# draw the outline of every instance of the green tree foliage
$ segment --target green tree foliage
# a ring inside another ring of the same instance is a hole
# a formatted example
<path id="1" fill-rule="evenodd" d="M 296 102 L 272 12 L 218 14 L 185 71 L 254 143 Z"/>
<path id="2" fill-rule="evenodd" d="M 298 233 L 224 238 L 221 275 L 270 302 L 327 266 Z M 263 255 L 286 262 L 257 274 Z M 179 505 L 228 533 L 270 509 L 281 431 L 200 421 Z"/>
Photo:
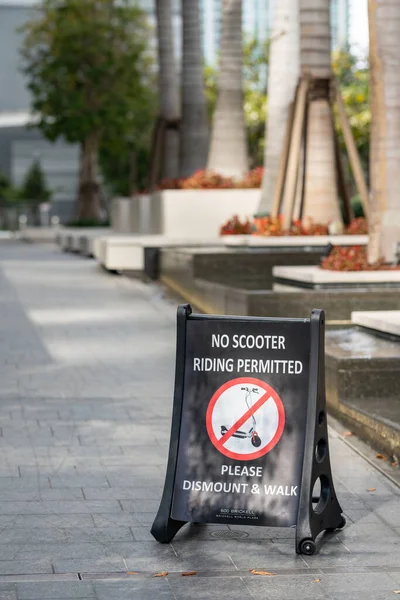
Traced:
<path id="1" fill-rule="evenodd" d="M 34 224 L 39 225 L 39 208 L 40 204 L 51 200 L 52 193 L 47 186 L 44 173 L 41 167 L 39 160 L 34 160 L 27 172 L 24 178 L 22 185 L 18 191 L 19 198 L 26 207 L 30 209 L 33 219 Z"/>
<path id="2" fill-rule="evenodd" d="M 4 205 L 8 202 L 9 194 L 11 187 L 11 183 L 9 179 L 4 173 L 0 171 L 0 202 L 3 206 Z"/>
<path id="3" fill-rule="evenodd" d="M 134 135 L 135 114 L 143 98 L 143 89 L 151 62 L 147 51 L 149 35 L 145 14 L 129 0 L 43 0 L 36 15 L 23 29 L 25 36 L 22 51 L 24 70 L 33 99 L 32 108 L 39 116 L 39 128 L 50 141 L 61 137 L 71 143 L 78 143 L 81 148 L 80 174 L 77 217 L 98 219 L 100 208 L 100 190 L 97 175 L 97 157 L 99 149 L 105 139 L 126 139 L 128 135 Z"/>
<path id="4" fill-rule="evenodd" d="M 0 170 L 0 206 L 3 207 L 10 206 L 20 199 L 20 190 L 14 186 L 9 178 Z"/>
<path id="5" fill-rule="evenodd" d="M 369 71 L 367 61 L 362 62 L 349 52 L 342 51 L 334 53 L 333 58 L 333 70 L 339 82 L 348 118 L 350 123 L 357 148 L 362 162 L 365 174 L 368 176 L 369 168 L 369 152 L 370 134 L 371 114 L 369 104 Z M 349 178 L 350 178 L 350 168 L 348 164 L 343 136 L 340 128 L 337 124 L 341 148 L 345 161 Z"/>
<path id="6" fill-rule="evenodd" d="M 14 186 L 9 178 L 0 170 L 0 229 L 12 229 L 15 225 L 15 209 L 20 196 L 19 189 Z M 11 213 L 14 213 L 13 218 Z"/>
<path id="7" fill-rule="evenodd" d="M 244 43 L 243 53 L 244 73 L 244 98 L 245 118 L 251 167 L 261 165 L 263 161 L 265 127 L 266 109 L 266 93 L 267 71 L 269 52 L 269 42 L 260 44 L 255 38 Z M 205 91 L 207 100 L 209 117 L 211 122 L 215 106 L 217 94 L 217 81 L 216 70 L 208 65 L 204 70 Z"/>
<path id="8" fill-rule="evenodd" d="M 24 180 L 19 193 L 21 199 L 31 204 L 36 205 L 50 200 L 52 195 L 46 184 L 45 176 L 40 164 L 39 160 L 35 160 L 31 165 L 25 176 Z"/>
<path id="9" fill-rule="evenodd" d="M 141 102 L 137 104 L 136 110 L 130 114 L 131 124 L 125 136 L 115 135 L 111 131 L 106 135 L 101 144 L 99 157 L 100 161 L 100 166 L 106 182 L 112 193 L 121 196 L 128 196 L 138 191 L 144 191 L 147 187 L 150 161 L 152 133 L 157 112 L 157 97 L 155 80 L 149 78 L 148 84 L 143 86 L 141 90 Z"/>

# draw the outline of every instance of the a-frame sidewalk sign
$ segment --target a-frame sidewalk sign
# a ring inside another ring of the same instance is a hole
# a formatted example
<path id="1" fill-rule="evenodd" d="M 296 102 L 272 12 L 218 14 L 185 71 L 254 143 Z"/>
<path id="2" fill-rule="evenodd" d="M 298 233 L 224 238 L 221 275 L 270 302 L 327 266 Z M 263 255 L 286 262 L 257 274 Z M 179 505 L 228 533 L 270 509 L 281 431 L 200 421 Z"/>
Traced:
<path id="1" fill-rule="evenodd" d="M 335 491 L 331 472 L 326 411 L 324 351 L 324 311 L 315 309 L 309 319 L 290 319 L 192 314 L 191 305 L 178 306 L 175 386 L 169 455 L 163 496 L 151 532 L 158 542 L 169 543 L 185 523 L 216 523 L 278 527 L 296 527 L 296 553 L 311 555 L 316 551 L 316 537 L 322 532 L 343 528 L 345 521 Z"/>

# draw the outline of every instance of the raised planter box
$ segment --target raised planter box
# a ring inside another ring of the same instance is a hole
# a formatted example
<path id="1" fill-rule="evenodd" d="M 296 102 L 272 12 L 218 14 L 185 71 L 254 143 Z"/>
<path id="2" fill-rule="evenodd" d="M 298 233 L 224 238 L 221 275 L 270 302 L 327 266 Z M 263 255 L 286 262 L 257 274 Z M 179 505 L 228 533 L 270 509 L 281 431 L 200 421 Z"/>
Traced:
<path id="1" fill-rule="evenodd" d="M 184 284 L 189 281 L 199 279 L 223 284 L 233 287 L 249 289 L 272 289 L 273 278 L 272 269 L 277 264 L 318 264 L 324 247 L 311 247 L 307 246 L 289 247 L 276 247 L 272 244 L 268 247 L 256 248 L 242 247 L 179 248 L 168 249 L 162 252 L 161 261 L 161 276 L 166 277 L 171 277 Z"/>
<path id="2" fill-rule="evenodd" d="M 102 228 L 67 228 L 60 230 L 56 238 L 56 242 L 63 251 L 68 252 L 76 252 L 89 257 L 93 256 L 93 247 L 95 239 L 102 236 L 107 235 L 109 236 L 113 234 L 109 228 L 104 227 Z"/>
<path id="3" fill-rule="evenodd" d="M 260 198 L 260 189 L 228 189 L 226 190 L 166 190 L 153 193 L 147 206 L 148 212 L 144 216 L 145 201 L 142 206 L 141 228 L 143 232 L 162 234 L 172 238 L 182 238 L 182 237 L 199 239 L 203 237 L 212 238 L 218 236 L 221 225 L 236 214 L 242 218 L 252 217 L 257 210 Z"/>
<path id="4" fill-rule="evenodd" d="M 326 379 L 327 401 L 329 410 L 347 424 L 349 428 L 363 439 L 390 456 L 400 454 L 400 343 L 386 340 L 356 329 L 343 329 L 327 332 L 326 341 Z"/>
<path id="5" fill-rule="evenodd" d="M 288 266 L 277 266 L 273 268 L 274 285 L 274 289 L 281 289 L 274 284 L 280 284 L 297 288 L 319 289 L 354 288 L 400 287 L 400 270 L 360 271 L 351 272 L 331 271 L 322 269 L 317 266 L 302 266 L 298 267 Z"/>
<path id="6" fill-rule="evenodd" d="M 141 233 L 140 226 L 140 203 L 138 195 L 133 197 L 123 198 L 115 198 L 111 201 L 110 212 L 111 227 L 116 233 L 123 234 Z"/>
<path id="7" fill-rule="evenodd" d="M 371 288 L 367 290 L 363 288 L 347 289 L 301 289 L 290 288 L 290 291 L 274 291 L 266 289 L 257 289 L 256 281 L 247 280 L 247 289 L 238 285 L 220 283 L 216 274 L 216 281 L 210 281 L 210 270 L 207 271 L 207 263 L 203 263 L 203 268 L 196 262 L 202 254 L 202 250 L 194 252 L 189 249 L 170 248 L 161 250 L 161 281 L 181 299 L 194 305 L 199 312 L 222 314 L 240 314 L 254 316 L 288 317 L 301 318 L 315 307 L 322 307 L 326 312 L 328 325 L 351 324 L 351 312 L 363 310 L 394 310 L 400 308 L 400 297 L 398 288 Z M 240 257 L 233 255 L 230 259 L 240 266 Z M 205 249 L 206 256 L 210 249 Z M 210 257 L 208 264 L 212 264 Z M 246 272 L 244 268 L 243 278 Z"/>

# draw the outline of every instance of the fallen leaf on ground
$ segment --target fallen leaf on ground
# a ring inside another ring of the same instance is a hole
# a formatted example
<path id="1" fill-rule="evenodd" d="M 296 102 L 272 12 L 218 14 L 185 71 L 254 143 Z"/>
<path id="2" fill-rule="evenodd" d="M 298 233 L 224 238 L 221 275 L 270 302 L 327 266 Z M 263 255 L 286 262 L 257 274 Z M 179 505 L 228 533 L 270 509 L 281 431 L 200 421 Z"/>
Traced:
<path id="1" fill-rule="evenodd" d="M 182 576 L 193 576 L 197 574 L 197 571 L 188 571 L 190 572 L 186 572 L 182 573 Z"/>
<path id="2" fill-rule="evenodd" d="M 349 431 L 345 431 L 344 433 L 343 431 L 343 436 L 345 437 L 349 437 L 353 435 L 353 432 Z"/>
<path id="3" fill-rule="evenodd" d="M 377 455 L 376 453 L 376 458 L 382 460 L 387 460 L 387 457 L 386 457 L 380 453 L 378 453 Z"/>
<path id="4" fill-rule="evenodd" d="M 135 572 L 129 571 L 128 573 L 127 571 L 127 575 L 134 575 L 139 574 L 139 572 Z"/>
<path id="5" fill-rule="evenodd" d="M 370 492 L 376 491 L 376 488 L 368 488 L 367 491 Z"/>
<path id="6" fill-rule="evenodd" d="M 168 571 L 162 571 L 162 572 L 154 574 L 154 577 L 164 577 L 168 575 Z"/>
<path id="7" fill-rule="evenodd" d="M 396 460 L 392 462 L 391 465 L 393 467 L 395 467 L 399 465 L 399 462 Z"/>
<path id="8" fill-rule="evenodd" d="M 250 572 L 255 575 L 271 576 L 275 576 L 275 573 L 270 572 L 261 570 L 251 569 L 250 568 Z"/>
<path id="9" fill-rule="evenodd" d="M 317 579 L 316 580 L 315 578 L 314 583 L 317 583 L 321 581 L 319 578 Z"/>

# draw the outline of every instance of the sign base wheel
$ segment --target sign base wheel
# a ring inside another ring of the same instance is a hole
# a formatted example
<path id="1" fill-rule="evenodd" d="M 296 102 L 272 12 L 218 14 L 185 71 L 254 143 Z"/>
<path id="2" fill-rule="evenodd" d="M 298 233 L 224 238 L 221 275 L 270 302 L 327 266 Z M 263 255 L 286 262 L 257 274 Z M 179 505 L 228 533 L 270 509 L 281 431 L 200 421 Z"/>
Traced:
<path id="1" fill-rule="evenodd" d="M 315 554 L 316 550 L 316 544 L 313 540 L 309 539 L 305 539 L 301 541 L 300 546 L 300 554 L 302 554 L 310 556 Z"/>

